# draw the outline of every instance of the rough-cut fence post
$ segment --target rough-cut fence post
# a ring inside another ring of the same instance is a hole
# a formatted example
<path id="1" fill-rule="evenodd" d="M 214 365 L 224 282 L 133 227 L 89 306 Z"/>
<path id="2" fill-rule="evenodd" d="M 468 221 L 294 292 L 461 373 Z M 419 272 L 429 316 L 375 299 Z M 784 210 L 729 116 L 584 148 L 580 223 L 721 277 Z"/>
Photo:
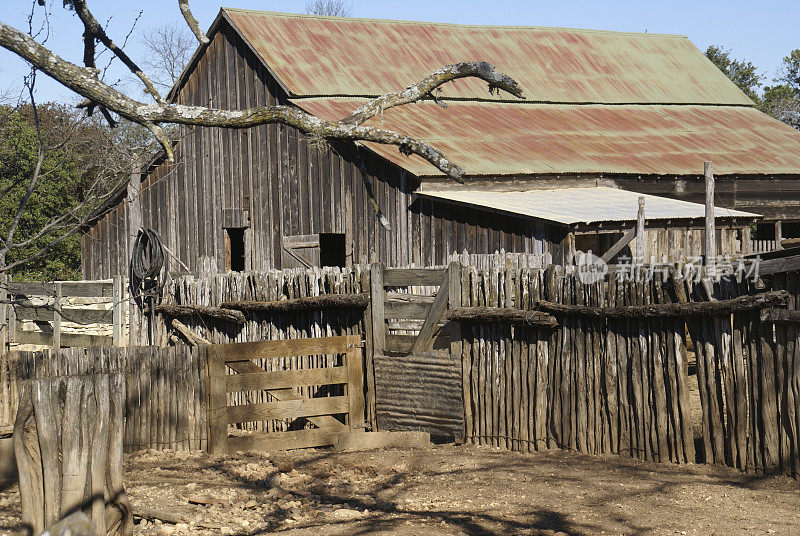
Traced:
<path id="1" fill-rule="evenodd" d="M 82 511 L 91 518 L 96 534 L 127 535 L 132 534 L 132 512 L 122 481 L 123 421 L 125 387 L 123 374 L 96 374 L 83 376 L 63 376 L 22 381 L 19 408 L 14 428 L 14 444 L 18 470 L 23 523 L 31 534 L 39 534 L 48 527 L 75 512 Z"/>
<path id="2" fill-rule="evenodd" d="M 711 161 L 704 161 L 705 192 L 705 222 L 704 245 L 703 252 L 705 256 L 706 266 L 712 266 L 715 261 L 716 250 L 715 237 L 715 217 L 714 198 L 715 182 L 712 165 Z"/>

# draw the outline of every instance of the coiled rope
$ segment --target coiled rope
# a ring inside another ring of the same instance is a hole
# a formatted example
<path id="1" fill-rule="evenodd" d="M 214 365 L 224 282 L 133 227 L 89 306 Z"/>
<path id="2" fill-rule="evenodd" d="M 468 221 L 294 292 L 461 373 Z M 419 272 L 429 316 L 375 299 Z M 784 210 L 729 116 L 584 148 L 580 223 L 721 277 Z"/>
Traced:
<path id="1" fill-rule="evenodd" d="M 143 287 L 150 287 L 144 283 L 157 280 L 164 264 L 164 251 L 160 236 L 154 230 L 143 228 L 138 233 L 133 248 L 129 269 L 131 296 L 140 297 L 143 293 Z"/>
<path id="2" fill-rule="evenodd" d="M 159 277 L 164 264 L 164 250 L 160 236 L 154 231 L 143 227 L 138 233 L 133 248 L 129 266 L 129 282 L 130 294 L 140 310 L 144 309 L 146 300 L 150 316 L 150 327 L 149 332 L 151 343 L 153 338 L 154 307 L 159 291 Z"/>

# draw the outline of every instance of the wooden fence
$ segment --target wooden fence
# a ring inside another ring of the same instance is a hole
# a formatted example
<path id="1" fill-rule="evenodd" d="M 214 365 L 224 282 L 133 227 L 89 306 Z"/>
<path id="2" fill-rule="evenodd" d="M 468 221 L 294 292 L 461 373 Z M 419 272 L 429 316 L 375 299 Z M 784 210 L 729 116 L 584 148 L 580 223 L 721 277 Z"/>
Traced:
<path id="1" fill-rule="evenodd" d="M 65 376 L 122 373 L 125 379 L 125 422 L 123 444 L 126 450 L 152 449 L 197 450 L 206 448 L 206 372 L 205 357 L 199 349 L 183 346 L 171 348 L 137 347 L 110 347 L 70 348 L 32 352 L 11 352 L 8 356 L 11 384 L 8 390 L 10 415 L 16 414 L 18 380 Z"/>
<path id="2" fill-rule="evenodd" d="M 326 269 L 184 277 L 167 282 L 164 303 L 218 305 L 230 300 L 271 301 L 330 295 L 359 296 L 359 306 L 282 310 L 247 310 L 242 324 L 203 316 L 187 316 L 181 320 L 201 338 L 217 343 L 354 335 L 366 338 L 367 426 L 462 428 L 467 441 L 526 451 L 557 447 L 598 454 L 617 453 L 649 460 L 683 463 L 701 460 L 756 471 L 800 472 L 800 333 L 799 329 L 800 274 L 775 274 L 766 279 L 767 290 L 788 290 L 789 304 L 776 309 L 720 310 L 688 319 L 676 313 L 653 315 L 645 311 L 625 317 L 608 313 L 618 307 L 727 299 L 765 291 L 731 280 L 690 282 L 656 278 L 645 284 L 611 277 L 587 285 L 567 269 L 506 266 L 486 269 L 456 265 L 447 269 Z M 0 367 L 0 385 L 9 395 L 0 400 L 0 421 L 13 413 L 13 382 L 20 370 L 41 370 L 49 374 L 77 368 L 101 355 L 124 355 L 133 426 L 126 433 L 126 447 L 179 448 L 205 447 L 204 367 L 197 350 L 186 349 L 175 330 L 159 318 L 155 331 L 158 344 L 178 343 L 178 348 L 62 350 L 46 363 L 21 369 L 17 360 Z M 696 351 L 702 426 L 694 432 L 688 399 L 690 347 Z M 297 356 L 253 361 L 266 372 L 332 365 Z M 265 390 L 229 393 L 229 404 L 263 404 L 274 400 Z M 242 431 L 284 432 L 291 428 L 287 419 L 239 424 Z M 494 314 L 449 316 L 459 308 L 500 308 L 505 320 L 486 320 Z M 398 386 L 414 377 L 408 388 L 436 403 L 412 404 Z M 184 382 L 192 386 L 185 392 L 164 391 Z M 464 412 L 456 418 L 449 413 L 460 400 Z M 383 407 L 389 419 L 376 419 L 375 406 Z M 24 354 L 30 364 L 48 354 Z M 191 414 L 181 412 L 188 400 L 195 404 Z M 428 385 L 447 395 L 439 401 Z M 592 314 L 575 313 L 575 308 L 592 308 Z M 135 413 L 145 402 L 147 415 Z M 551 324 L 541 320 L 552 313 Z"/>
<path id="3" fill-rule="evenodd" d="M 673 319 L 611 319 L 562 314 L 556 328 L 528 326 L 523 322 L 462 322 L 462 352 L 466 440 L 522 451 L 563 448 L 596 454 L 619 453 L 653 461 L 694 462 L 694 447 L 688 406 L 687 365 L 682 323 Z M 532 309 L 537 300 L 573 305 L 612 306 L 657 302 L 664 295 L 660 281 L 641 288 L 628 283 L 582 285 L 575 275 L 556 274 L 556 270 L 481 270 L 466 268 L 462 275 L 462 306 Z"/>
<path id="4" fill-rule="evenodd" d="M 3 332 L 2 342 L 10 346 L 29 345 L 58 347 L 121 346 L 127 343 L 126 291 L 124 278 L 118 277 L 112 280 L 47 282 L 17 282 L 4 279 L 0 282 L 0 299 L 9 300 L 11 304 L 0 304 L 0 322 L 8 328 Z"/>
<path id="5" fill-rule="evenodd" d="M 765 309 L 760 312 L 739 312 L 698 324 L 689 323 L 689 332 L 696 342 L 699 388 L 702 405 L 702 427 L 705 461 L 757 472 L 779 471 L 800 475 L 800 352 L 800 316 L 797 312 L 800 290 L 800 272 L 777 273 L 766 280 L 771 289 L 789 291 L 787 308 Z M 707 281 L 695 288 L 696 299 L 724 299 L 755 291 L 749 285 L 725 278 L 713 284 Z"/>

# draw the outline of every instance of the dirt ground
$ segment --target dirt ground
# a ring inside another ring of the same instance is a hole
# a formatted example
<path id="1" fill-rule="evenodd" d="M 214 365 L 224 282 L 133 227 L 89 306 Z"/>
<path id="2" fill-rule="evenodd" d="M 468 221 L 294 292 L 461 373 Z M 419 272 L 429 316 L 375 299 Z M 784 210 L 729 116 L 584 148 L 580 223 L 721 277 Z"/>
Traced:
<path id="1" fill-rule="evenodd" d="M 276 532 L 290 536 L 397 534 L 405 536 L 508 535 L 703 535 L 800 534 L 800 483 L 789 478 L 756 476 L 721 467 L 660 465 L 616 457 L 597 457 L 562 451 L 520 454 L 484 447 L 447 445 L 427 450 L 388 450 L 340 453 L 324 449 L 215 458 L 204 454 L 145 452 L 127 456 L 125 482 L 135 511 L 172 518 L 176 524 L 137 520 L 136 535 L 216 534 L 252 535 Z M 19 534 L 19 501 L 15 486 L 0 491 L 0 536 Z"/>

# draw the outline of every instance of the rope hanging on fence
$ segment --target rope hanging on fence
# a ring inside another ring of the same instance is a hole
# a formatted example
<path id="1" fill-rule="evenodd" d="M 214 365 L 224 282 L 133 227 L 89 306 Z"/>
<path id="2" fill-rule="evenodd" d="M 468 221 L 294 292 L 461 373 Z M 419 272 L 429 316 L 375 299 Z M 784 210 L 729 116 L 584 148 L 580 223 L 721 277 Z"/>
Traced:
<path id="1" fill-rule="evenodd" d="M 164 250 L 160 236 L 155 231 L 145 228 L 141 228 L 134 243 L 129 266 L 129 284 L 131 296 L 141 311 L 144 307 L 144 303 L 147 299 L 150 316 L 150 339 L 152 344 L 152 335 L 154 307 L 158 294 L 158 279 L 164 264 Z"/>

